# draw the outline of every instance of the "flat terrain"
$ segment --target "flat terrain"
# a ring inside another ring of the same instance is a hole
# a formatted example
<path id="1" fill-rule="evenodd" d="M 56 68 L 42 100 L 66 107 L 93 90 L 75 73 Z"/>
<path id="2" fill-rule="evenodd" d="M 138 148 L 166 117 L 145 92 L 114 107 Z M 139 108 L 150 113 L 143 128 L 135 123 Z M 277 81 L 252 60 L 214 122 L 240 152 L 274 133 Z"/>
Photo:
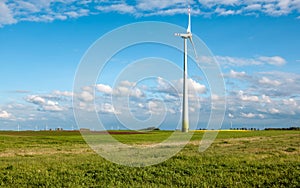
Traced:
<path id="1" fill-rule="evenodd" d="M 172 187 L 296 187 L 300 187 L 300 131 L 221 131 L 217 138 L 209 149 L 202 153 L 198 152 L 198 144 L 204 132 L 196 132 L 188 145 L 180 152 L 166 161 L 157 165 L 146 167 L 128 167 L 112 163 L 97 155 L 85 142 L 79 132 L 55 131 L 26 131 L 22 132 L 2 131 L 0 135 L 0 187 Z M 123 134 L 118 132 L 112 135 L 121 142 L 129 144 L 148 144 L 166 139 L 173 132 L 163 131 L 157 131 L 147 134 L 131 134 L 127 132 Z"/>

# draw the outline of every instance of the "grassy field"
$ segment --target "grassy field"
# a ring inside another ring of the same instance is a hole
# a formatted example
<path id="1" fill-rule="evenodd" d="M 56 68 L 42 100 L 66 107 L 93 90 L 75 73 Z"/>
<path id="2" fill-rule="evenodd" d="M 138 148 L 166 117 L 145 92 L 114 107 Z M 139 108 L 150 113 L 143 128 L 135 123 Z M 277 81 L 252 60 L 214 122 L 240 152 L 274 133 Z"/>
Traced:
<path id="1" fill-rule="evenodd" d="M 300 131 L 238 131 L 220 132 L 217 138 L 209 149 L 202 153 L 198 152 L 198 144 L 204 132 L 196 132 L 188 145 L 178 154 L 164 162 L 157 165 L 146 167 L 128 167 L 111 163 L 93 152 L 84 141 L 79 132 L 40 131 L 36 132 L 16 132 L 2 131 L 0 135 L 0 187 L 300 187 Z M 124 143 L 133 144 L 139 144 L 155 142 L 168 138 L 171 132 L 163 131 L 157 131 L 150 134 L 113 134 L 114 137 Z"/>

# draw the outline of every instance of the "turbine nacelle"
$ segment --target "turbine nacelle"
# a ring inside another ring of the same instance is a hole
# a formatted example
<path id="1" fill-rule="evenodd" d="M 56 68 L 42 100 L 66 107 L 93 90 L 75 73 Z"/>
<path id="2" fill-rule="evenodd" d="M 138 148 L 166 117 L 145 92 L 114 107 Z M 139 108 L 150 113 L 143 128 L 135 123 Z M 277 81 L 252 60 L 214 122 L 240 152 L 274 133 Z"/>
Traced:
<path id="1" fill-rule="evenodd" d="M 196 49 L 192 38 L 192 33 L 175 33 L 175 36 L 178 36 L 184 39 L 189 39 L 190 43 L 192 44 L 192 48 L 193 48 L 196 60 L 198 61 L 198 57 Z"/>
<path id="2" fill-rule="evenodd" d="M 192 38 L 192 33 L 175 33 L 175 36 L 179 36 L 183 38 L 187 38 L 185 39 L 189 38 Z"/>

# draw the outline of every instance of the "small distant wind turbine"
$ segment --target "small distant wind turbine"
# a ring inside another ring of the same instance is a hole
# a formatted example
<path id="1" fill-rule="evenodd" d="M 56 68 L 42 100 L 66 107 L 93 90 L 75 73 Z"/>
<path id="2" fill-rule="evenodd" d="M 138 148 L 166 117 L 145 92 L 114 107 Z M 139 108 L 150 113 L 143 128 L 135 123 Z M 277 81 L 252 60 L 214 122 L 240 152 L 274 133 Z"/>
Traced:
<path id="1" fill-rule="evenodd" d="M 189 116 L 188 109 L 189 111 L 188 104 L 188 85 L 187 74 L 188 76 L 187 69 L 187 61 L 188 57 L 187 48 L 187 38 L 190 41 L 194 50 L 196 58 L 197 60 L 197 55 L 195 47 L 192 39 L 191 26 L 191 10 L 189 6 L 188 11 L 188 22 L 187 33 L 175 33 L 175 36 L 180 36 L 184 41 L 184 66 L 183 85 L 183 100 L 182 119 L 182 132 L 188 132 L 189 130 Z"/>

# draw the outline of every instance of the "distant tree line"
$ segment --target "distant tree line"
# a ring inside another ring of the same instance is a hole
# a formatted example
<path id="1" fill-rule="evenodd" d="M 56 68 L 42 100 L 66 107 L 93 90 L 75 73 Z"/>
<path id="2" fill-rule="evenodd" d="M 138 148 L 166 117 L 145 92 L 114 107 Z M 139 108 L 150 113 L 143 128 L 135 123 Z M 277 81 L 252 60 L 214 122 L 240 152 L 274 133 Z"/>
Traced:
<path id="1" fill-rule="evenodd" d="M 300 130 L 300 127 L 290 127 L 288 128 L 265 128 L 265 130 Z"/>
<path id="2" fill-rule="evenodd" d="M 230 130 L 248 130 L 255 131 L 260 129 L 257 128 L 230 128 Z M 203 128 L 199 128 L 199 130 L 206 130 L 208 129 Z M 214 130 L 213 128 L 212 130 Z"/>
<path id="3" fill-rule="evenodd" d="M 262 130 L 300 130 L 300 127 L 291 127 L 287 128 L 266 128 Z M 230 128 L 230 130 L 244 130 L 253 131 L 257 131 L 261 129 L 257 128 L 247 128 L 243 127 L 241 128 Z M 200 130 L 206 130 L 208 129 L 202 128 L 197 129 Z M 212 130 L 214 130 L 213 128 Z"/>

